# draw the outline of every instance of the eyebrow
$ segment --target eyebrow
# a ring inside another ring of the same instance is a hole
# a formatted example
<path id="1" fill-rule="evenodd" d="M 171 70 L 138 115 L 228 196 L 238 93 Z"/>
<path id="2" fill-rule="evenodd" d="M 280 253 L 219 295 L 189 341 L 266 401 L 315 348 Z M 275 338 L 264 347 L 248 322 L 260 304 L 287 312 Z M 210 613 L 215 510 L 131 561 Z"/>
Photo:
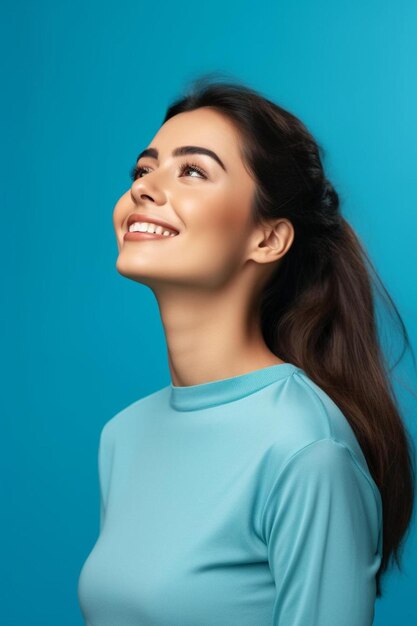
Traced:
<path id="1" fill-rule="evenodd" d="M 180 156 L 188 154 L 201 154 L 209 156 L 215 160 L 225 171 L 227 171 L 225 165 L 217 154 L 213 151 L 207 148 L 202 147 L 198 146 L 181 146 L 173 150 L 172 155 L 174 157 Z M 158 149 L 150 147 L 142 151 L 138 156 L 136 161 L 139 161 L 140 158 L 147 156 L 153 158 L 158 159 Z"/>

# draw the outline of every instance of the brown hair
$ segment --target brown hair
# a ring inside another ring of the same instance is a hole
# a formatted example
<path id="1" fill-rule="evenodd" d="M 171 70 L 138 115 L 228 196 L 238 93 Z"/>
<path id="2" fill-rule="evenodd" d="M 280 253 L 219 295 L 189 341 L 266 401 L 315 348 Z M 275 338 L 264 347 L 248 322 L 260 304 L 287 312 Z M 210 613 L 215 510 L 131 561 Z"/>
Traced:
<path id="1" fill-rule="evenodd" d="M 224 81 L 211 82 L 207 75 L 193 81 L 191 89 L 167 109 L 164 122 L 177 114 L 203 107 L 211 107 L 228 117 L 239 129 L 242 140 L 242 158 L 257 183 L 253 206 L 254 223 L 264 223 L 271 219 L 286 218 L 293 224 L 295 235 L 293 243 L 264 286 L 259 303 L 263 337 L 269 349 L 281 358 L 302 368 L 338 405 L 350 423 L 365 456 L 370 471 L 380 491 L 383 505 L 383 554 L 376 580 L 377 597 L 382 596 L 380 579 L 393 557 L 400 570 L 400 551 L 412 518 L 415 483 L 414 450 L 411 439 L 402 420 L 378 336 L 372 288 L 380 286 L 384 301 L 400 323 L 401 333 L 406 346 L 411 347 L 406 329 L 395 305 L 374 268 L 354 230 L 340 213 L 339 195 L 325 175 L 322 163 L 324 151 L 301 121 L 293 114 L 243 84 Z"/>

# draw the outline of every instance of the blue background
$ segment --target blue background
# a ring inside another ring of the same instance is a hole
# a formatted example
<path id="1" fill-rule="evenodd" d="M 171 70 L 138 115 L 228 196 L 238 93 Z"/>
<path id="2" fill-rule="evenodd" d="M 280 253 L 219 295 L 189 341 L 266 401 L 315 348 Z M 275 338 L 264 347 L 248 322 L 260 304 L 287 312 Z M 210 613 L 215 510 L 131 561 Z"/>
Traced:
<path id="1" fill-rule="evenodd" d="M 326 149 L 326 171 L 341 195 L 343 211 L 361 237 L 383 281 L 395 301 L 416 349 L 417 279 L 415 176 L 417 135 L 416 112 L 417 4 L 411 0 L 351 0 L 347 2 L 294 0 L 262 2 L 104 2 L 3 0 L 1 25 L 2 115 L 2 302 L 1 477 L 1 623 L 7 625 L 73 626 L 82 624 L 76 593 L 79 572 L 97 537 L 99 505 L 97 467 L 98 435 L 104 423 L 125 406 L 170 382 L 166 348 L 156 302 L 150 289 L 121 277 L 115 268 L 117 248 L 112 225 L 113 205 L 130 184 L 129 172 L 138 152 L 148 144 L 160 126 L 166 107 L 194 77 L 213 70 L 232 80 L 242 80 L 298 115 Z M 403 575 L 394 570 L 384 581 L 384 598 L 377 601 L 375 625 L 416 624 L 417 545 L 414 525 L 405 549 Z M 415 370 L 407 353 L 392 376 L 409 431 L 417 439 L 415 384 Z M 392 363 L 401 350 L 386 319 L 384 326 Z"/>

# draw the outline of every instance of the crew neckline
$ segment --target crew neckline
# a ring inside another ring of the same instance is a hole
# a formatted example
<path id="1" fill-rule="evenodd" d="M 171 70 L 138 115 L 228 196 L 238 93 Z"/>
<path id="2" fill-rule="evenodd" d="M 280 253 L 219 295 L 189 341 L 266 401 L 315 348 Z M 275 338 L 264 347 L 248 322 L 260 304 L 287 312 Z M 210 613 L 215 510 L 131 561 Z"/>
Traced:
<path id="1" fill-rule="evenodd" d="M 293 364 L 286 362 L 261 368 L 236 376 L 188 386 L 174 386 L 171 380 L 169 387 L 169 401 L 172 408 L 179 411 L 191 411 L 221 405 L 247 396 L 279 380 L 289 376 L 301 369 Z"/>

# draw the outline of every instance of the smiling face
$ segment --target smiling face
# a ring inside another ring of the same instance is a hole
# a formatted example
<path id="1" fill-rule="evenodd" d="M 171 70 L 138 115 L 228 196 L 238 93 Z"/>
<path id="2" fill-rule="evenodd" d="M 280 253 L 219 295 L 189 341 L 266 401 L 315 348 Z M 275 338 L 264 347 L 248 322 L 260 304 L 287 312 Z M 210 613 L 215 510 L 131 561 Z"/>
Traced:
<path id="1" fill-rule="evenodd" d="M 240 135 L 230 120 L 213 109 L 205 107 L 173 116 L 161 127 L 151 142 L 146 154 L 137 160 L 135 177 L 130 188 L 123 194 L 114 207 L 113 220 L 119 252 L 116 267 L 120 274 L 153 287 L 164 284 L 206 288 L 216 288 L 228 281 L 243 265 L 249 237 L 253 229 L 250 210 L 256 186 L 243 164 L 240 152 Z M 159 237 L 149 236 L 123 239 L 128 230 L 128 218 L 135 212 L 146 218 L 138 221 L 161 221 L 178 231 L 177 236 Z M 196 146 L 212 151 L 214 155 L 194 153 L 175 156 L 175 150 L 184 146 Z"/>

